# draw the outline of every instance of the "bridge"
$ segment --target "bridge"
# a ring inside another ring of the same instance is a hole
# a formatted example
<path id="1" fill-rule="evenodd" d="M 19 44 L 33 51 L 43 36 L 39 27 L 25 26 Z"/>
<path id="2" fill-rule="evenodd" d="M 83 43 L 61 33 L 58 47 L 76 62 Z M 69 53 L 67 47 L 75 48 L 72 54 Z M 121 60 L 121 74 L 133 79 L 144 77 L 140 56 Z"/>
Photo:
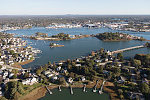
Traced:
<path id="1" fill-rule="evenodd" d="M 142 48 L 146 47 L 143 45 L 139 45 L 141 46 L 136 46 L 127 48 L 114 51 L 110 52 L 111 55 L 118 53 L 119 53 L 130 50 L 141 48 Z"/>

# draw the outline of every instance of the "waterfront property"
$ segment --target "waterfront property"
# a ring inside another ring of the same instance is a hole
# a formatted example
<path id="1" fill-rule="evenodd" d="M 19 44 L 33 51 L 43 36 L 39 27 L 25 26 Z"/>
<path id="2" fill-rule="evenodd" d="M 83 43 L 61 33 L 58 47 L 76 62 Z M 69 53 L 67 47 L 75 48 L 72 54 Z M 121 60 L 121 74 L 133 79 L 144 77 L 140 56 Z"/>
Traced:
<path id="1" fill-rule="evenodd" d="M 82 92 L 82 89 L 76 88 L 72 90 L 74 90 L 74 94 L 72 96 L 69 92 L 71 91 L 67 88 L 62 88 L 62 92 L 58 92 L 58 90 L 56 89 L 51 90 L 53 91 L 53 95 L 48 95 L 50 94 L 46 93 L 46 96 L 38 100 L 45 100 L 50 99 L 61 100 L 59 99 L 66 100 L 70 99 L 73 100 L 84 100 L 84 99 L 88 100 L 95 99 L 110 100 L 109 95 L 105 93 L 100 95 L 97 93 L 92 93 L 92 89 L 86 89 L 87 92 Z"/>
<path id="2" fill-rule="evenodd" d="M 121 54 L 116 57 L 109 55 L 110 51 L 104 49 L 100 49 L 102 50 L 94 51 L 90 54 L 83 57 L 79 56 L 77 59 L 62 61 L 53 63 L 49 63 L 37 69 L 25 72 L 23 75 L 21 74 L 16 75 L 20 77 L 24 77 L 24 79 L 20 79 L 23 84 L 25 79 L 32 78 L 38 80 L 37 82 L 42 84 L 47 85 L 53 86 L 53 84 L 63 84 L 67 85 L 72 84 L 70 85 L 75 84 L 75 87 L 80 85 L 79 84 L 81 83 L 83 88 L 83 82 L 88 82 L 86 84 L 92 83 L 95 80 L 103 78 L 109 79 L 110 81 L 114 82 L 114 80 L 117 80 L 117 85 L 112 85 L 110 86 L 116 87 L 118 91 L 113 90 L 105 87 L 108 85 L 108 88 L 110 85 L 107 81 L 105 85 L 104 83 L 104 93 L 108 89 L 116 92 L 112 92 L 117 96 L 117 95 L 121 95 L 122 96 L 117 98 L 120 98 L 125 97 L 126 93 L 127 92 L 123 91 L 123 95 L 119 94 L 119 92 L 121 88 L 121 91 L 124 86 L 130 88 L 124 89 L 130 92 L 135 92 L 135 88 L 131 90 L 131 84 L 135 84 L 135 86 L 140 85 L 140 84 L 136 82 L 135 73 L 133 69 L 137 67 L 139 67 L 140 67 L 140 71 L 141 74 L 142 77 L 144 70 L 146 67 L 145 63 L 139 64 L 141 63 L 136 63 L 137 59 L 132 60 L 134 61 L 123 60 Z M 76 95 L 75 89 L 73 87 L 73 95 Z M 36 81 L 32 81 L 34 85 L 31 85 L 31 87 L 35 85 Z M 142 78 L 138 78 L 144 82 L 145 82 L 144 79 L 141 77 Z M 131 82 L 131 83 L 125 84 L 123 84 L 127 81 Z M 135 44 L 131 45 L 127 45 L 130 47 L 135 46 Z M 111 98 L 113 97 L 111 92 L 109 91 Z M 134 41 L 133 42 L 134 43 L 138 43 L 140 42 Z M 52 89 L 53 95 L 58 93 L 54 93 Z M 81 41 L 78 40 L 79 45 Z M 88 39 L 93 39 L 93 37 L 92 37 Z M 84 42 L 87 39 L 83 39 Z M 98 40 L 96 41 L 100 42 L 102 41 Z M 41 44 L 44 44 L 43 40 Z M 132 64 L 132 65 L 128 64 L 128 62 Z M 139 66 L 145 66 L 143 68 Z M 126 72 L 130 74 L 126 75 Z M 121 78 L 117 76 L 125 77 Z M 123 42 L 118 42 L 122 44 Z M 137 56 L 138 60 L 140 59 Z M 132 41 L 128 42 L 132 43 Z M 48 44 L 49 46 L 49 42 L 47 42 Z M 104 44 L 107 42 L 103 42 Z M 114 74 L 116 75 L 112 75 L 112 73 Z M 145 92 L 141 92 L 142 94 Z M 143 44 L 143 42 L 140 43 Z M 4 74 L 7 75 L 7 73 Z M 83 80 L 83 81 L 80 80 L 84 79 Z M 100 95 L 97 93 L 96 93 L 96 94 Z M 22 94 L 19 95 L 22 96 Z M 121 47 L 124 48 L 126 47 Z M 127 77 L 130 76 L 132 77 Z M 27 85 L 22 85 L 25 86 Z"/>

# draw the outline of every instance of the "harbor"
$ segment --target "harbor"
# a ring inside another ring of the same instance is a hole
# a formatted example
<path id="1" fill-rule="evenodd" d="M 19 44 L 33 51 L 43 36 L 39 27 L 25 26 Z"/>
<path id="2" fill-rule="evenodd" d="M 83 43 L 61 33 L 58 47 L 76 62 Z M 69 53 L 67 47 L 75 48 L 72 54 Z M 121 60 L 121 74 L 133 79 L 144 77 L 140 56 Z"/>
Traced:
<path id="1" fill-rule="evenodd" d="M 97 99 L 100 98 L 103 100 L 110 100 L 109 95 L 105 93 L 104 93 L 100 95 L 98 93 L 94 93 L 93 94 L 92 89 L 87 88 L 86 91 L 88 92 L 83 92 L 81 88 L 75 88 L 73 89 L 74 93 L 73 95 L 69 93 L 69 91 L 70 93 L 69 88 L 62 88 L 62 91 L 60 92 L 58 92 L 58 89 L 53 89 L 52 92 L 53 90 L 53 94 L 51 95 L 48 93 L 46 93 L 45 97 L 44 97 L 38 100 L 46 100 L 52 98 L 50 99 L 60 100 L 60 99 L 64 100 L 68 100 L 70 98 L 72 100 L 84 100 L 82 99 L 91 100 L 93 98 Z"/>
<path id="2" fill-rule="evenodd" d="M 98 39 L 94 37 L 87 37 L 89 38 L 84 38 L 75 40 L 67 41 L 53 41 L 53 43 L 66 45 L 64 47 L 56 48 L 50 48 L 49 45 L 52 42 L 48 41 L 38 40 L 32 40 L 27 38 L 23 38 L 21 39 L 26 40 L 28 45 L 33 44 L 35 45 L 30 45 L 34 48 L 36 48 L 42 51 L 42 53 L 41 54 L 37 54 L 37 57 L 41 57 L 37 59 L 36 59 L 32 62 L 28 64 L 23 66 L 23 68 L 27 68 L 31 67 L 40 66 L 48 62 L 49 61 L 53 62 L 54 61 L 56 62 L 61 60 L 70 59 L 74 59 L 82 56 L 86 56 L 86 54 L 88 54 L 93 50 L 99 50 L 100 48 L 104 48 L 110 51 L 114 51 L 126 48 L 143 45 L 146 41 L 138 41 L 134 40 L 130 41 L 112 42 L 105 42 Z M 23 30 L 16 30 L 6 31 L 9 33 L 17 33 L 19 37 L 25 34 L 29 36 L 36 33 L 38 31 L 42 32 L 43 33 L 48 33 L 49 36 L 58 34 L 59 33 L 63 31 L 64 33 L 72 35 L 79 35 L 79 33 L 86 34 L 95 34 L 103 32 L 117 32 L 117 31 L 106 28 L 94 29 L 79 28 L 78 30 L 73 28 L 69 29 L 52 29 L 48 32 L 44 29 L 46 28 L 31 28 L 33 29 Z M 125 58 L 133 57 L 135 54 L 139 53 L 146 54 L 150 52 L 147 48 L 138 48 L 140 49 L 129 50 L 125 52 L 123 52 Z M 141 34 L 137 32 L 133 32 L 123 31 L 123 33 L 126 33 L 137 36 L 141 36 L 147 39 L 147 41 L 150 37 L 149 33 L 148 32 Z"/>

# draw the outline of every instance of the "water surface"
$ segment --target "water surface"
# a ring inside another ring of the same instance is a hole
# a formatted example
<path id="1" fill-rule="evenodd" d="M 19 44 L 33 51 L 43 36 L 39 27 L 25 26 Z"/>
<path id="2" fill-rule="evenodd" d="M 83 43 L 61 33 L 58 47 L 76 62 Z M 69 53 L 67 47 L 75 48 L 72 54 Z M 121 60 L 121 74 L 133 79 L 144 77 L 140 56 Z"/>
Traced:
<path id="1" fill-rule="evenodd" d="M 46 96 L 38 100 L 110 100 L 109 97 L 109 95 L 105 93 L 101 94 L 101 95 L 97 93 L 93 93 L 92 90 L 93 89 L 87 89 L 87 92 L 82 92 L 82 89 L 76 88 L 77 89 L 73 89 L 74 93 L 73 95 L 70 94 L 70 90 L 67 88 L 63 88 L 61 92 L 58 91 L 58 89 L 54 89 L 52 90 L 53 94 L 51 95 L 47 93 L 46 92 Z"/>

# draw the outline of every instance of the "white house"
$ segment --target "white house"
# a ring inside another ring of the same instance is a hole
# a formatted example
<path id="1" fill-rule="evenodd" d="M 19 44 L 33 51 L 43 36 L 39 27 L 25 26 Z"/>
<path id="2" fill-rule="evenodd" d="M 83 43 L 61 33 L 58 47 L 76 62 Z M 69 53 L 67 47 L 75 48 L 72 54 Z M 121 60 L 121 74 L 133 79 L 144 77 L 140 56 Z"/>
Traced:
<path id="1" fill-rule="evenodd" d="M 37 79 L 33 77 L 34 78 L 27 78 L 27 79 L 22 81 L 22 84 L 25 85 L 34 85 L 32 84 L 37 83 Z"/>
<path id="2" fill-rule="evenodd" d="M 73 80 L 70 76 L 70 78 L 68 78 L 68 82 L 71 83 L 73 82 Z"/>

